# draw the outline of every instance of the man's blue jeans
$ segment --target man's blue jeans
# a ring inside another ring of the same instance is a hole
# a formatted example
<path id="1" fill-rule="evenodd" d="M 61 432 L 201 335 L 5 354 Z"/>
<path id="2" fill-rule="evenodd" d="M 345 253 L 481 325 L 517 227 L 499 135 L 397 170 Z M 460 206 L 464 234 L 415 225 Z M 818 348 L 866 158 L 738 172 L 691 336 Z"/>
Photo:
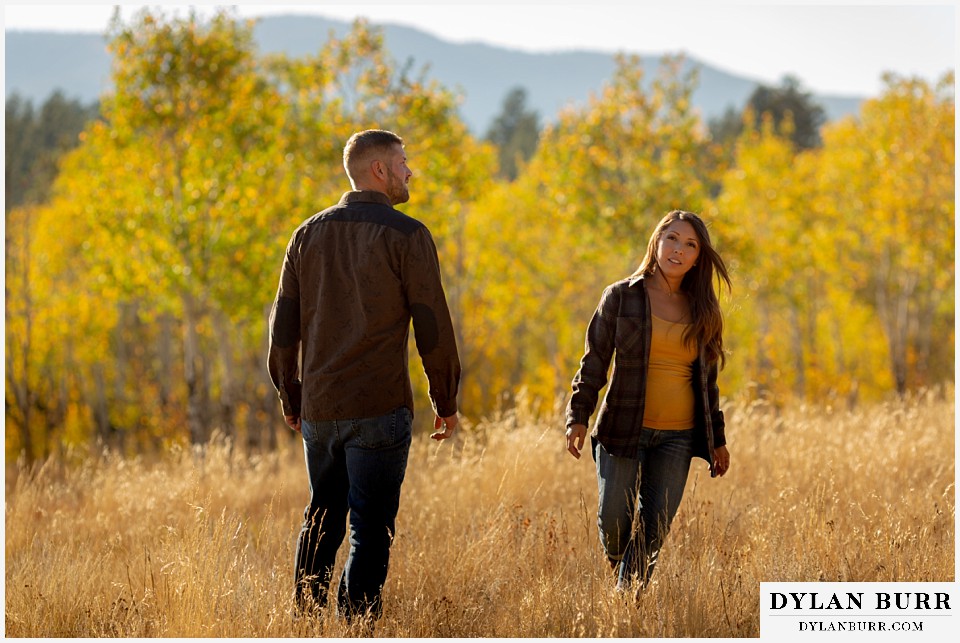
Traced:
<path id="1" fill-rule="evenodd" d="M 636 576 L 644 586 L 648 583 L 656 563 L 659 552 L 681 501 L 692 457 L 693 430 L 659 430 L 641 428 L 641 449 L 638 458 L 615 457 L 594 439 L 593 443 L 599 487 L 599 501 L 598 522 L 602 546 L 613 565 L 619 563 L 617 587 L 627 589 Z M 635 510 L 639 503 L 639 516 Z"/>
<path id="2" fill-rule="evenodd" d="M 381 595 L 387 572 L 390 549 L 411 440 L 412 414 L 406 407 L 401 407 L 384 416 L 369 418 L 315 422 L 300 420 L 311 497 L 297 543 L 295 578 L 295 601 L 300 608 L 306 607 L 308 595 L 320 607 L 325 607 L 337 552 L 345 536 L 348 512 L 350 529 L 350 551 L 338 587 L 338 609 L 347 618 L 367 612 L 378 618 L 382 611 Z"/>

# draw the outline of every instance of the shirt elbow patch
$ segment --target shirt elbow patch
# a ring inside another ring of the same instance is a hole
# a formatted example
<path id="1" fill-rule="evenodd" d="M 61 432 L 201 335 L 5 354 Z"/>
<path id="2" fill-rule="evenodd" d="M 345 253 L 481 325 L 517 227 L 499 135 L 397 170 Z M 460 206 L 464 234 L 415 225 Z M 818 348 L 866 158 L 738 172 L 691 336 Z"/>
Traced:
<path id="1" fill-rule="evenodd" d="M 283 297 L 279 297 L 276 304 L 274 318 L 271 330 L 272 343 L 277 347 L 284 348 L 296 345 L 300 338 L 300 319 L 299 300 Z"/>
<path id="2" fill-rule="evenodd" d="M 420 353 L 425 354 L 429 353 L 435 349 L 439 342 L 439 330 L 437 320 L 433 311 L 429 306 L 422 304 L 413 304 L 411 307 L 411 315 L 414 323 L 416 344 Z"/>

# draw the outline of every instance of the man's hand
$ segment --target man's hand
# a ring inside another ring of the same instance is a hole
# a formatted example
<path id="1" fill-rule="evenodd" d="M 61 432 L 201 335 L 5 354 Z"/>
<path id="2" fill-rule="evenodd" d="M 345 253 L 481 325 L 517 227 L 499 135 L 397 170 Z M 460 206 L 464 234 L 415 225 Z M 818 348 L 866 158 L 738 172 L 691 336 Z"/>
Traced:
<path id="1" fill-rule="evenodd" d="M 436 416 L 434 425 L 435 431 L 430 438 L 440 441 L 451 437 L 454 433 L 458 425 L 458 417 L 456 413 L 450 416 L 441 418 L 440 416 Z"/>
<path id="2" fill-rule="evenodd" d="M 291 416 L 286 416 L 285 414 L 284 418 L 287 425 L 293 430 L 299 433 L 301 432 L 301 420 L 299 415 Z"/>
<path id="3" fill-rule="evenodd" d="M 582 450 L 587 433 L 587 427 L 582 424 L 573 424 L 566 430 L 566 445 L 567 449 L 575 458 L 580 459 Z"/>

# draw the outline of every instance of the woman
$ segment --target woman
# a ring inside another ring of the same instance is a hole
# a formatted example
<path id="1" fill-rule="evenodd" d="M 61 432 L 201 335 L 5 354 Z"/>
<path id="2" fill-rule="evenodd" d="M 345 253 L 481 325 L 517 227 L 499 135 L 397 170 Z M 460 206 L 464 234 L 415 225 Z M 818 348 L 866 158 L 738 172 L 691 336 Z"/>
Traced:
<path id="1" fill-rule="evenodd" d="M 640 266 L 634 274 L 607 287 L 588 327 L 583 358 L 572 384 L 573 393 L 566 412 L 566 448 L 578 460 L 586 438 L 588 421 L 596 406 L 599 392 L 606 383 L 611 358 L 615 361 L 611 379 L 591 437 L 599 488 L 598 522 L 602 545 L 618 578 L 617 588 L 625 591 L 636 576 L 644 587 L 650 580 L 660 549 L 680 502 L 693 456 L 701 457 L 710 464 L 711 476 L 722 476 L 729 470 L 730 458 L 725 441 L 723 412 L 719 409 L 718 370 L 724 363 L 721 311 L 713 283 L 714 277 L 731 286 L 725 264 L 712 246 L 705 224 L 698 215 L 676 209 L 662 218 L 653 233 Z M 635 508 L 639 505 L 639 515 L 634 529 Z"/>

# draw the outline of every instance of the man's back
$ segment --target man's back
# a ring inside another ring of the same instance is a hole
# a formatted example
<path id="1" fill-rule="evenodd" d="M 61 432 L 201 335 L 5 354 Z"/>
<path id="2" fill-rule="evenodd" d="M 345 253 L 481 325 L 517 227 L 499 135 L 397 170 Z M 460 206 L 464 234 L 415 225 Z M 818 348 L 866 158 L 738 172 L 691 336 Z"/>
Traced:
<path id="1" fill-rule="evenodd" d="M 431 385 L 431 396 L 439 411 L 455 410 L 459 364 L 452 326 L 442 287 L 434 242 L 425 225 L 395 210 L 383 194 L 371 191 L 355 191 L 346 193 L 340 203 L 308 219 L 294 233 L 287 248 L 271 339 L 270 372 L 284 400 L 284 381 L 294 383 L 289 369 L 296 336 L 302 343 L 302 409 L 297 414 L 314 421 L 376 416 L 402 405 L 414 410 L 407 358 L 407 338 L 412 315 L 418 344 Z M 287 390 L 291 409 L 296 409 L 296 385 Z"/>

